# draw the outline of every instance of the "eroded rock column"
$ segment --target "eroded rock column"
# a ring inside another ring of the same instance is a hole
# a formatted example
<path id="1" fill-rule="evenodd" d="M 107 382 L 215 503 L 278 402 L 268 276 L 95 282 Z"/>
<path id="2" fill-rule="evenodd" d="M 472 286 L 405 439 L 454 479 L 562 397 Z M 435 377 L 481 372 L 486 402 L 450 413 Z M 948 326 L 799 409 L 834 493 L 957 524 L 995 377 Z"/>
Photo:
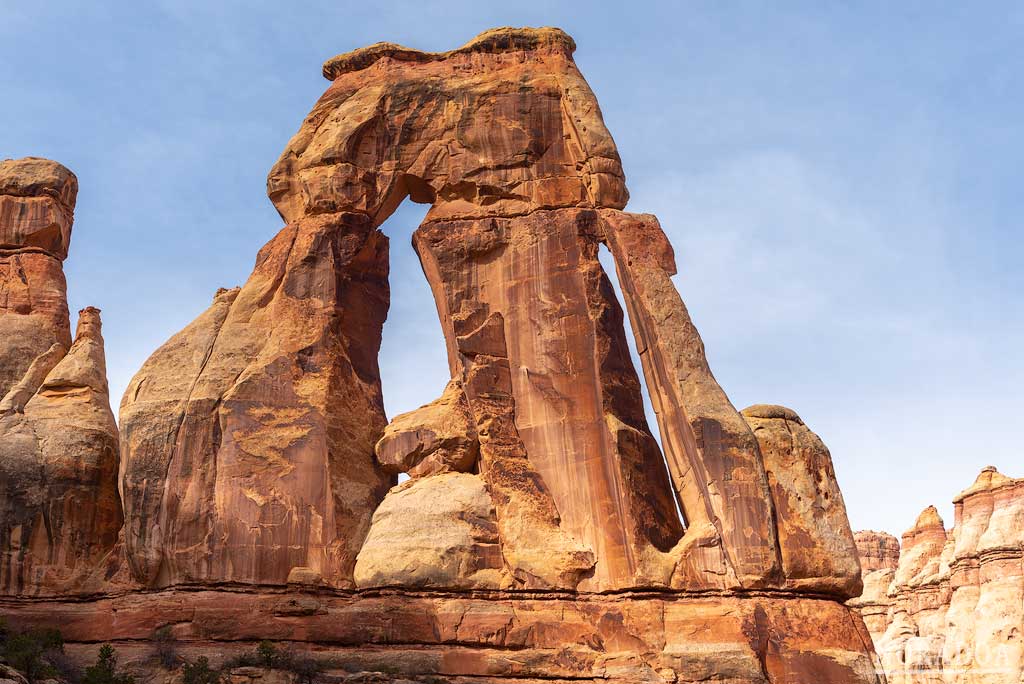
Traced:
<path id="1" fill-rule="evenodd" d="M 0 594 L 67 594 L 96 589 L 101 579 L 94 577 L 99 563 L 113 549 L 123 519 L 117 488 L 118 434 L 109 403 L 99 310 L 90 307 L 80 311 L 75 338 L 71 341 L 62 261 L 68 253 L 78 181 L 67 168 L 46 159 L 29 158 L 0 162 Z"/>
<path id="2" fill-rule="evenodd" d="M 781 582 L 781 571 L 771 497 L 759 446 L 751 430 L 715 380 L 706 360 L 703 342 L 670 278 L 675 272 L 673 250 L 654 215 L 605 210 L 601 212 L 605 238 L 612 253 L 629 312 L 645 376 L 661 431 L 662 443 L 677 492 L 689 525 L 686 536 L 711 540 L 718 536 L 720 543 L 705 543 L 701 561 L 689 573 L 689 582 L 763 588 Z M 722 566 L 713 558 L 724 551 L 726 572 L 708 570 Z"/>
<path id="3" fill-rule="evenodd" d="M 876 605 L 884 605 L 884 601 L 850 602 L 864 612 L 890 682 L 901 684 L 999 684 L 1018 681 L 1024 669 L 1024 532 L 1024 480 L 1006 477 L 990 466 L 982 471 L 973 485 L 954 498 L 955 518 L 952 529 L 947 531 L 934 506 L 926 509 L 903 537 L 903 549 L 887 592 L 888 610 L 875 612 Z"/>

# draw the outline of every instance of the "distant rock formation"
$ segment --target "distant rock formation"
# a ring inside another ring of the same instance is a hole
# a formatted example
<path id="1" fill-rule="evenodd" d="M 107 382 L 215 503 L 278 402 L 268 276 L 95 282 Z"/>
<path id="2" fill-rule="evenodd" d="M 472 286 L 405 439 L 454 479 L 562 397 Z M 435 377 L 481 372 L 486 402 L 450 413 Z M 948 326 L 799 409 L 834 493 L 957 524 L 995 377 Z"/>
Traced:
<path id="1" fill-rule="evenodd" d="M 74 174 L 58 163 L 40 158 L 0 161 L 0 593 L 36 595 L 82 591 L 103 558 L 113 550 L 123 519 L 117 488 L 118 434 L 109 402 L 99 310 L 89 307 L 79 313 L 76 335 L 72 343 L 62 260 L 67 257 L 78 185 Z"/>
<path id="2" fill-rule="evenodd" d="M 888 614 L 893 601 L 888 595 L 888 589 L 893 580 L 899 562 L 900 552 L 900 543 L 897 538 L 885 532 L 865 531 L 857 531 L 855 536 L 862 572 L 863 590 L 860 596 L 850 600 L 848 604 L 858 609 L 872 635 L 881 635 L 888 625 L 889 619 Z"/>
<path id="3" fill-rule="evenodd" d="M 858 533 L 858 546 L 865 571 L 865 595 L 849 603 L 861 611 L 874 639 L 890 683 L 921 684 L 944 682 L 959 684 L 1017 683 L 1024 677 L 1024 479 L 1012 479 L 987 466 L 972 485 L 955 498 L 955 520 L 952 530 L 947 531 L 935 507 L 926 508 L 904 536 L 898 564 L 892 563 L 892 537 L 875 533 Z"/>
<path id="4" fill-rule="evenodd" d="M 330 84 L 268 175 L 268 193 L 287 225 L 261 250 L 245 285 L 217 293 L 209 309 L 155 352 L 130 382 L 120 407 L 120 471 L 125 527 L 104 523 L 91 539 L 107 550 L 87 585 L 65 584 L 68 601 L 32 602 L 34 575 L 4 591 L 16 596 L 0 606 L 27 625 L 60 622 L 70 645 L 118 640 L 135 659 L 155 630 L 168 625 L 190 653 L 222 658 L 265 638 L 304 644 L 344 662 L 338 681 L 369 681 L 367 671 L 398 673 L 412 681 L 579 681 L 879 684 L 874 655 L 863 621 L 843 603 L 862 589 L 856 548 L 828 451 L 792 410 L 771 405 L 737 411 L 710 371 L 702 341 L 672 280 L 675 255 L 655 216 L 623 212 L 628 195 L 618 154 L 593 94 L 572 60 L 574 41 L 559 29 L 503 29 L 486 32 L 456 51 L 431 54 L 383 43 L 330 59 L 323 67 Z M 437 304 L 452 376 L 437 401 L 387 422 L 377 358 L 389 304 L 388 239 L 377 229 L 406 197 L 432 206 L 412 239 Z M 105 390 L 90 314 L 83 313 L 74 366 L 35 394 Z M 613 257 L 665 449 L 660 449 L 645 418 L 639 376 L 630 359 L 624 313 L 598 257 L 603 244 Z M 6 231 L 52 249 L 54 231 L 22 223 Z M 115 480 L 109 469 L 94 479 L 96 492 L 112 491 Z M 14 503 L 18 515 L 34 515 L 30 503 Z M 44 376 L 25 363 L 18 376 Z"/>

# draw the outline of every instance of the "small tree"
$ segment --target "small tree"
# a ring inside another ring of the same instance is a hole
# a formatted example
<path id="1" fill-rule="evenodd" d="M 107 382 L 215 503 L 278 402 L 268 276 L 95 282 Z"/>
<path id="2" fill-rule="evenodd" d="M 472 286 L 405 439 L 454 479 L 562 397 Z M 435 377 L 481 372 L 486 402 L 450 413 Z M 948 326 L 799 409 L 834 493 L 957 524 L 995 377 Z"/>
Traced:
<path id="1" fill-rule="evenodd" d="M 0 655 L 10 666 L 23 673 L 30 683 L 53 676 L 56 672 L 45 657 L 48 653 L 63 652 L 63 641 L 60 631 L 52 629 L 34 630 L 23 632 L 16 632 L 3 627 L 0 633 Z"/>
<path id="2" fill-rule="evenodd" d="M 100 649 L 96 663 L 86 668 L 82 684 L 134 684 L 134 678 L 130 675 L 117 672 L 117 657 L 115 649 L 108 644 L 104 644 Z"/>
<path id="3" fill-rule="evenodd" d="M 183 668 L 183 684 L 219 684 L 221 681 L 221 673 L 210 668 L 208 659 L 204 656 L 201 656 L 193 663 L 186 662 Z"/>

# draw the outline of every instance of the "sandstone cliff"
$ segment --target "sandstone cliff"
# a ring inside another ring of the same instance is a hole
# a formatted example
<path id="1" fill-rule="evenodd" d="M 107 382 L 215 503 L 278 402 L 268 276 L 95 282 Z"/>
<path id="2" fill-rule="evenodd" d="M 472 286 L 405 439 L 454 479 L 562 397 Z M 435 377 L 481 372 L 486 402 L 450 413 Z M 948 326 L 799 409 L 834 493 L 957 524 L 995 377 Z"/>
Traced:
<path id="1" fill-rule="evenodd" d="M 159 626 L 170 628 L 188 653 L 223 658 L 261 639 L 286 640 L 331 656 L 343 672 L 397 672 L 413 681 L 580 681 L 877 684 L 876 663 L 864 623 L 843 602 L 861 591 L 861 572 L 830 454 L 791 409 L 760 405 L 739 413 L 711 373 L 699 334 L 673 282 L 673 251 L 655 216 L 623 212 L 628 196 L 617 150 L 592 92 L 573 62 L 574 41 L 558 29 L 495 29 L 448 53 L 424 53 L 385 42 L 328 60 L 323 73 L 331 82 L 268 175 L 267 192 L 287 225 L 260 251 L 246 284 L 217 293 L 209 309 L 155 352 L 133 378 L 121 402 L 119 482 L 125 507 L 121 542 L 94 564 L 93 580 L 114 578 L 87 600 L 74 582 L 65 585 L 68 601 L 7 600 L 0 606 L 26 625 L 62 623 L 74 652 L 84 641 L 117 640 L 144 670 L 143 644 Z M 377 229 L 406 197 L 432 206 L 412 238 L 442 323 L 452 377 L 437 400 L 389 422 L 384 414 L 377 356 L 389 304 L 388 239 Z M 639 375 L 629 359 L 624 313 L 597 256 L 602 244 L 610 250 L 657 415 L 663 453 L 644 416 Z M 99 390 L 98 336 L 80 330 L 79 378 L 40 387 Z M 47 231 L 18 227 L 7 232 L 45 246 Z M 96 479 L 96 491 L 109 490 L 114 480 L 108 473 Z M 23 377 L 46 375 L 26 364 Z"/>
<path id="2" fill-rule="evenodd" d="M 1010 479 L 990 467 L 983 470 L 974 484 L 955 498 L 955 521 L 948 532 L 934 507 L 927 508 L 904 536 L 898 564 L 892 564 L 889 543 L 876 578 L 867 573 L 865 594 L 853 603 L 864 614 L 890 682 L 917 684 L 937 682 L 961 684 L 1017 683 L 1024 674 L 1024 479 Z M 869 533 L 859 533 L 859 546 L 865 567 L 879 555 Z"/>
<path id="3" fill-rule="evenodd" d="M 118 433 L 109 404 L 99 310 L 90 307 L 80 312 L 75 339 L 71 341 L 62 260 L 67 257 L 78 185 L 74 174 L 59 164 L 39 158 L 0 161 L 0 593 L 23 594 L 63 593 L 83 589 L 102 558 L 111 552 L 123 521 L 116 481 L 118 465 Z"/>

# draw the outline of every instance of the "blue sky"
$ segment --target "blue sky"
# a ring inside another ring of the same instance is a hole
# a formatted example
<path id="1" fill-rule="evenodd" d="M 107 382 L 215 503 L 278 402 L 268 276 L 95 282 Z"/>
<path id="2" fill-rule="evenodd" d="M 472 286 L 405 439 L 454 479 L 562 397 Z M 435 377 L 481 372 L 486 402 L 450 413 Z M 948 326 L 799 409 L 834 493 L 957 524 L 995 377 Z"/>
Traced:
<path id="1" fill-rule="evenodd" d="M 656 213 L 675 245 L 680 272 L 675 281 L 704 337 L 713 369 L 736 406 L 776 402 L 793 407 L 830 447 L 854 527 L 902 532 L 932 502 L 952 524 L 951 498 L 987 464 L 1024 477 L 1024 457 L 1017 432 L 1024 379 L 1024 294 L 1021 161 L 1024 157 L 1024 13 L 1019 4 L 976 3 L 940 8 L 932 3 L 658 3 L 310 2 L 0 2 L 0 157 L 47 156 L 77 172 L 81 186 L 72 250 L 66 265 L 73 311 L 91 303 L 103 309 L 110 381 L 115 406 L 130 377 L 152 351 L 208 305 L 216 288 L 244 283 L 258 249 L 281 225 L 265 194 L 265 174 L 326 84 L 319 72 L 323 59 L 383 39 L 430 51 L 454 48 L 484 29 L 502 25 L 558 25 L 577 39 L 577 63 L 595 90 L 621 153 L 632 195 L 629 210 Z M 425 208 L 406 204 L 383 227 L 392 240 L 393 305 L 381 357 L 386 403 L 391 416 L 437 397 L 447 378 L 440 328 L 409 239 Z"/>

